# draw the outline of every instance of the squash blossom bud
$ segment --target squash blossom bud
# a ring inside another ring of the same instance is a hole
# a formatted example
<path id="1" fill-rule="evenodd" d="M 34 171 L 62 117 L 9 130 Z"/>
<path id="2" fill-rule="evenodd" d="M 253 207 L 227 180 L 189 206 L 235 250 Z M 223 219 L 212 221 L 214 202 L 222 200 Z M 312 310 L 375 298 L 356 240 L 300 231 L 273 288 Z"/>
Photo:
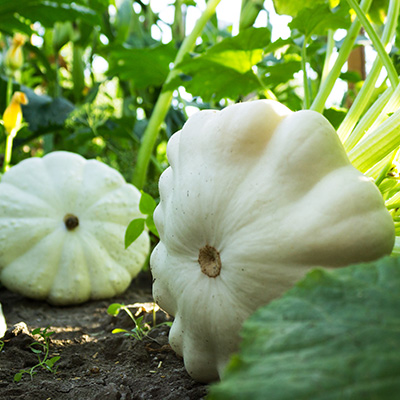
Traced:
<path id="1" fill-rule="evenodd" d="M 5 64 L 6 68 L 12 72 L 14 72 L 22 67 L 24 61 L 22 47 L 25 43 L 25 39 L 23 35 L 18 33 L 14 35 L 11 47 L 7 51 L 5 59 Z"/>
<path id="2" fill-rule="evenodd" d="M 17 91 L 13 95 L 10 103 L 4 112 L 3 117 L 3 124 L 5 128 L 7 135 L 15 136 L 20 129 L 22 125 L 22 121 L 23 115 L 22 113 L 21 104 L 27 104 L 28 102 L 27 96 L 22 92 Z"/>

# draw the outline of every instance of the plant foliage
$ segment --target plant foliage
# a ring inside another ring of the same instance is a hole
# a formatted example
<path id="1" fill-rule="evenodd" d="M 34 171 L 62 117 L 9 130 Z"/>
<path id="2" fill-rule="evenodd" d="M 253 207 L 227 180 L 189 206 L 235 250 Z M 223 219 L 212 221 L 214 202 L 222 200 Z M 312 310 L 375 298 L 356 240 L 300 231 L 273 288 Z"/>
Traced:
<path id="1" fill-rule="evenodd" d="M 357 265 L 332 271 L 317 269 L 312 271 L 290 291 L 281 298 L 260 309 L 245 322 L 242 333 L 243 340 L 240 352 L 232 358 L 221 383 L 212 387 L 209 399 L 217 400 L 262 399 L 280 400 L 299 399 L 349 399 L 356 400 L 381 399 L 393 399 L 400 390 L 400 358 L 396 350 L 400 345 L 400 318 L 398 312 L 400 305 L 400 259 L 387 257 L 377 262 Z"/>

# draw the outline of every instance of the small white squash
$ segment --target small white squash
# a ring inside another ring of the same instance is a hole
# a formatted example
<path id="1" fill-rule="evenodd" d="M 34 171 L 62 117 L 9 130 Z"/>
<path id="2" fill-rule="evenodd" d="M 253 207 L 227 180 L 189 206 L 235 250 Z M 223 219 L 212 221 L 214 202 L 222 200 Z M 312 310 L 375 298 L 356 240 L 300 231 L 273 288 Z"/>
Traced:
<path id="1" fill-rule="evenodd" d="M 149 235 L 145 231 L 126 251 L 124 247 L 124 234 L 127 226 L 133 218 L 141 217 L 138 207 L 141 193 L 132 185 L 127 184 L 119 172 L 97 160 L 87 160 L 77 154 L 66 152 L 53 152 L 41 158 L 32 158 L 22 161 L 5 173 L 0 183 L 0 281 L 10 290 L 35 299 L 42 299 L 57 305 L 77 304 L 92 299 L 109 298 L 126 290 L 132 280 L 140 271 L 150 251 Z"/>
<path id="2" fill-rule="evenodd" d="M 183 356 L 187 371 L 194 379 L 205 382 L 218 379 L 230 356 L 238 347 L 241 324 L 255 310 L 285 292 L 312 267 L 339 267 L 352 263 L 376 259 L 391 252 L 394 242 L 394 224 L 374 183 L 364 176 L 351 165 L 334 129 L 321 114 L 311 111 L 292 112 L 277 102 L 261 100 L 229 106 L 221 111 L 200 111 L 190 118 L 181 131 L 173 135 L 168 144 L 167 155 L 171 166 L 163 173 L 159 182 L 161 201 L 153 217 L 161 239 L 151 256 L 151 267 L 154 279 L 153 294 L 156 302 L 175 318 L 170 334 L 170 344 L 177 353 Z"/>

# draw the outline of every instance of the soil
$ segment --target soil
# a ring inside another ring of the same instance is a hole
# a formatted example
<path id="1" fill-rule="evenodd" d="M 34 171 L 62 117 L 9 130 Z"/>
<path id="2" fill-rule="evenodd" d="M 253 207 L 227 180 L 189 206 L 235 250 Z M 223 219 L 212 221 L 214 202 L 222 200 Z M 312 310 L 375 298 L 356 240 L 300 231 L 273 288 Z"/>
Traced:
<path id="1" fill-rule="evenodd" d="M 84 400 L 149 400 L 153 399 L 172 400 L 192 400 L 205 399 L 207 392 L 207 386 L 193 381 L 185 371 L 182 359 L 173 352 L 168 343 L 169 324 L 157 325 L 164 322 L 172 321 L 172 318 L 160 310 L 156 312 L 156 327 L 151 329 L 145 338 L 141 340 L 119 333 L 111 333 L 114 329 L 119 328 L 131 331 L 135 326 L 125 311 L 121 310 L 117 316 L 112 316 L 107 313 L 107 309 L 111 303 L 119 303 L 127 305 L 152 303 L 151 280 L 148 274 L 142 273 L 131 285 L 123 295 L 110 299 L 98 301 L 91 301 L 78 306 L 56 307 L 43 302 L 31 300 L 0 287 L 0 299 L 9 329 L 3 339 L 4 346 L 0 354 L 0 397 L 5 400 L 17 399 L 36 400 L 61 400 L 65 399 Z M 49 336 L 50 357 L 60 356 L 54 367 L 58 369 L 53 373 L 41 367 L 35 369 L 36 373 L 32 377 L 26 373 L 18 383 L 14 382 L 14 375 L 22 370 L 28 370 L 38 363 L 38 358 L 29 345 L 38 340 L 39 336 L 31 334 L 33 329 L 46 327 L 54 333 Z M 134 313 L 144 317 L 143 321 L 153 325 L 153 313 L 147 309 L 153 305 L 145 304 L 145 308 L 138 306 L 129 309 Z"/>

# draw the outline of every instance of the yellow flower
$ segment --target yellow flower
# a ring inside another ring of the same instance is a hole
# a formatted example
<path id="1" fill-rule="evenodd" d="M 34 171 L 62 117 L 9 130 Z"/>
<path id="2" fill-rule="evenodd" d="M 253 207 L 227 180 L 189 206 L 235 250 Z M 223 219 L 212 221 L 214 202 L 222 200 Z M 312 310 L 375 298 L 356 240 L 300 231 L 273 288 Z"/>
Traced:
<path id="1" fill-rule="evenodd" d="M 22 125 L 22 120 L 23 116 L 22 113 L 21 104 L 27 104 L 28 100 L 26 96 L 23 92 L 16 91 L 13 95 L 10 103 L 6 109 L 3 115 L 3 124 L 5 128 L 7 135 L 15 136 L 17 132 L 18 132 Z"/>
<path id="2" fill-rule="evenodd" d="M 16 33 L 13 38 L 12 45 L 8 50 L 6 54 L 5 61 L 6 68 L 8 68 L 11 72 L 15 72 L 16 70 L 20 69 L 24 61 L 22 47 L 25 43 L 25 39 L 23 35 Z"/>

